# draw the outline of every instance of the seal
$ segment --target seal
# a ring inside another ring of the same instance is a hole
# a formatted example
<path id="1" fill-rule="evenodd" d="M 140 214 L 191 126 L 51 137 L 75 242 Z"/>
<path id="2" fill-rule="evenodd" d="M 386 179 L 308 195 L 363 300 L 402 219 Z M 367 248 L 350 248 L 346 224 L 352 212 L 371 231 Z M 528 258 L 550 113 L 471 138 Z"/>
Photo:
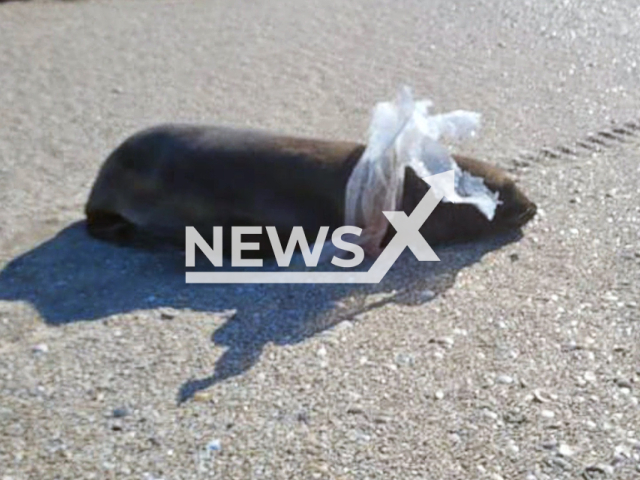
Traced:
<path id="1" fill-rule="evenodd" d="M 264 131 L 220 126 L 203 126 L 183 124 L 166 124 L 143 130 L 128 138 L 108 156 L 101 168 L 91 190 L 85 209 L 88 233 L 95 238 L 124 245 L 132 243 L 137 233 L 146 232 L 172 242 L 184 242 L 185 226 L 194 226 L 204 238 L 210 238 L 213 226 L 223 226 L 223 252 L 229 256 L 231 226 L 274 226 L 283 245 L 287 244 L 293 226 L 302 226 L 311 245 L 321 226 L 329 226 L 330 232 L 344 224 L 345 190 L 351 173 L 365 149 L 365 144 L 279 135 Z M 462 156 L 453 155 L 460 168 L 482 178 L 489 189 L 499 193 L 500 204 L 491 222 L 473 205 L 440 202 L 419 231 L 431 246 L 469 241 L 493 234 L 521 228 L 536 214 L 536 207 L 502 170 L 487 163 Z M 430 187 L 407 167 L 401 208 L 409 215 Z M 274 255 L 265 229 L 261 235 L 247 235 L 248 241 L 260 243 L 260 250 L 243 252 L 243 256 L 264 258 Z M 394 231 L 390 225 L 383 246 L 392 238 Z"/>

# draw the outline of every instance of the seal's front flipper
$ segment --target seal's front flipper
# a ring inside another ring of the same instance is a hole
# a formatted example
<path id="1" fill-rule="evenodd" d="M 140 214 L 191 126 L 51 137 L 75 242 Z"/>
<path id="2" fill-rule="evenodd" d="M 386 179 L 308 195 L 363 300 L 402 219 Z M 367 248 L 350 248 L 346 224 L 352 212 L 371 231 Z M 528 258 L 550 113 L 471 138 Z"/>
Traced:
<path id="1" fill-rule="evenodd" d="M 119 214 L 108 212 L 92 212 L 87 214 L 87 231 L 93 237 L 105 241 L 121 245 L 128 244 L 132 241 L 135 231 L 135 226 Z"/>

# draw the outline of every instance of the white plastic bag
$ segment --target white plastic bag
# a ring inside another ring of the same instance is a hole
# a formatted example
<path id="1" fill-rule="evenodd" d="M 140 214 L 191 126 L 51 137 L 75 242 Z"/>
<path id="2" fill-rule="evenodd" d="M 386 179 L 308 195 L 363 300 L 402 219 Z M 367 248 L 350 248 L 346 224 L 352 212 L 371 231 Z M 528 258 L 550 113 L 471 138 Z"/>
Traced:
<path id="1" fill-rule="evenodd" d="M 498 201 L 498 194 L 490 191 L 484 184 L 483 179 L 462 171 L 445 148 L 437 142 L 442 136 L 455 140 L 474 136 L 479 126 L 480 114 L 460 110 L 445 114 L 429 116 L 428 111 L 432 104 L 429 100 L 415 102 L 408 87 L 404 87 L 395 102 L 381 102 L 376 105 L 370 126 L 367 147 L 349 179 L 346 191 L 345 225 L 356 225 L 364 230 L 357 241 L 369 255 L 376 256 L 380 253 L 380 245 L 388 226 L 388 221 L 382 212 L 399 210 L 404 186 L 404 173 L 407 166 L 411 167 L 417 175 L 428 183 L 427 177 L 454 169 L 455 177 L 455 193 L 447 195 L 442 201 L 474 204 L 489 220 L 493 218 Z"/>

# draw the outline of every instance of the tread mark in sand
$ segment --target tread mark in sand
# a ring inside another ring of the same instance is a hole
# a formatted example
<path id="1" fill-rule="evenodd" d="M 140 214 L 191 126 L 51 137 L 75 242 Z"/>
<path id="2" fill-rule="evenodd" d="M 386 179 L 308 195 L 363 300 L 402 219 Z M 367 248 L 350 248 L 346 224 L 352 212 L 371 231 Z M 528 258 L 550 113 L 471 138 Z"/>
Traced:
<path id="1" fill-rule="evenodd" d="M 530 167 L 534 164 L 539 164 L 568 159 L 574 161 L 582 156 L 604 151 L 617 145 L 635 140 L 640 141 L 640 121 L 630 121 L 622 124 L 615 124 L 611 127 L 600 130 L 595 133 L 591 133 L 571 143 L 552 147 L 544 147 L 534 152 L 525 151 L 514 157 L 507 159 L 507 170 L 514 172 L 524 168 Z"/>

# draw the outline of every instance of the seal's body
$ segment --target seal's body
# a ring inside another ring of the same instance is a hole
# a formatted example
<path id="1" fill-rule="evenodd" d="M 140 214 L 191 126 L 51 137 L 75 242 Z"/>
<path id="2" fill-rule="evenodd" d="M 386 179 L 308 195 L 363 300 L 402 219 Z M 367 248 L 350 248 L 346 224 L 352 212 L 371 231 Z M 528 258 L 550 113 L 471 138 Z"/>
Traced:
<path id="1" fill-rule="evenodd" d="M 89 234 L 95 237 L 120 243 L 129 241 L 137 230 L 147 230 L 183 242 L 186 226 L 195 226 L 206 239 L 211 238 L 212 226 L 223 226 L 223 245 L 228 253 L 231 226 L 275 226 L 284 246 L 294 226 L 302 226 L 311 244 L 321 226 L 330 226 L 330 231 L 344 225 L 345 191 L 350 174 L 366 147 L 357 143 L 279 136 L 265 132 L 212 126 L 164 125 L 142 131 L 129 138 L 107 158 L 95 182 L 85 209 Z M 430 245 L 472 240 L 488 234 L 520 228 L 534 216 L 536 207 L 501 170 L 486 163 L 460 156 L 453 156 L 460 168 L 483 178 L 488 188 L 499 193 L 501 202 L 493 220 L 489 221 L 474 206 L 441 202 L 423 225 L 421 232 Z M 407 168 L 402 209 L 409 215 L 430 187 Z M 264 228 L 262 238 L 248 235 L 246 241 L 260 242 L 259 256 L 270 254 L 270 244 Z M 390 230 L 384 244 L 394 235 Z M 250 258 L 251 250 L 242 254 Z"/>

